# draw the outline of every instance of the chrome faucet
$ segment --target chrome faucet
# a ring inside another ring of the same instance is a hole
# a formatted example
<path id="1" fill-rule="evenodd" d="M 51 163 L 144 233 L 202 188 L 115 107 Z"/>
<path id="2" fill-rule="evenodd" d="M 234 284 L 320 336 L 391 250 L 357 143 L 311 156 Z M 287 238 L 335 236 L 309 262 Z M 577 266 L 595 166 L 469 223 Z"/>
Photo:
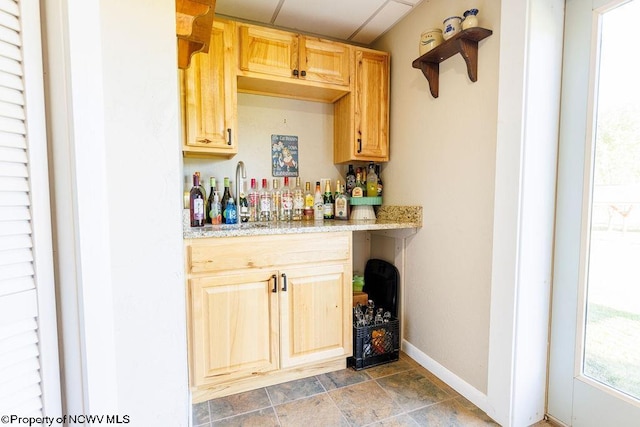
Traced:
<path id="1" fill-rule="evenodd" d="M 241 182 L 241 179 L 245 179 L 247 178 L 245 166 L 243 161 L 238 161 L 236 168 L 235 177 L 235 190 L 237 213 L 237 222 L 239 225 L 241 221 L 240 214 L 240 192 L 243 187 L 243 182 Z M 240 179 L 240 172 L 242 174 Z"/>

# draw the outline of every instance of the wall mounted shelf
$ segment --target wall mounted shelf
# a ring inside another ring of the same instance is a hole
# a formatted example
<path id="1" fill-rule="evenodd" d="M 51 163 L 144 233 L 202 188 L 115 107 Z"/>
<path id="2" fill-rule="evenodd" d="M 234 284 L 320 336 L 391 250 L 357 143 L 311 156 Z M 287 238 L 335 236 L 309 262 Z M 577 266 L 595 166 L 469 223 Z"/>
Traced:
<path id="1" fill-rule="evenodd" d="M 421 70 L 428 81 L 431 93 L 434 98 L 437 98 L 439 94 L 439 64 L 459 52 L 466 62 L 469 77 L 472 82 L 477 82 L 478 42 L 491 35 L 493 31 L 478 27 L 472 27 L 460 32 L 413 61 L 412 67 Z"/>
<path id="2" fill-rule="evenodd" d="M 192 55 L 198 52 L 208 53 L 216 0 L 176 0 L 176 31 L 178 46 L 178 65 L 180 69 L 185 69 L 189 67 Z"/>

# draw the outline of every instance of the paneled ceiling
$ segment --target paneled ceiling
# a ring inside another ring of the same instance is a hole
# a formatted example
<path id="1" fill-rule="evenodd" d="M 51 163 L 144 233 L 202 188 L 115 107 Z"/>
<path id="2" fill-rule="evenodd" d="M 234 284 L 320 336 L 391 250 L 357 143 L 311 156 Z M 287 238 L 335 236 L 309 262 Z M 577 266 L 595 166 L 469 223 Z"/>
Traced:
<path id="1" fill-rule="evenodd" d="M 227 17 L 267 24 L 286 29 L 367 45 L 371 43 L 393 26 L 423 0 L 216 0 L 215 13 Z"/>

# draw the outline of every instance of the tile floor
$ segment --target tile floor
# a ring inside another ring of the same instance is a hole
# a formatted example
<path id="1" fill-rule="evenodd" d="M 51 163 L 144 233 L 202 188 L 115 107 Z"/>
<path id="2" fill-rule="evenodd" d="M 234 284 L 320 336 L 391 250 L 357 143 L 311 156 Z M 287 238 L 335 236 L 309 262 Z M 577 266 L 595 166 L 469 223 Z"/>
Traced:
<path id="1" fill-rule="evenodd" d="M 428 426 L 499 426 L 482 411 L 407 356 L 402 353 L 399 361 L 358 371 L 348 369 L 289 382 L 217 399 L 193 405 L 193 426 L 204 427 L 232 426 L 253 427 L 285 426 L 324 427 L 373 426 L 379 427 Z"/>

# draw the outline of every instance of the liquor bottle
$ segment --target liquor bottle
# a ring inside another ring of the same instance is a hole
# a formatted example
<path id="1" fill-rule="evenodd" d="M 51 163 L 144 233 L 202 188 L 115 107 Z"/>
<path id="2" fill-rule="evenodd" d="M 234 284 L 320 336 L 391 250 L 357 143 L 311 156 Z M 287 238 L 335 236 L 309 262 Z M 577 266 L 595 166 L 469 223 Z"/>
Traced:
<path id="1" fill-rule="evenodd" d="M 348 200 L 344 192 L 344 186 L 341 186 L 339 179 L 336 183 L 336 185 L 335 208 L 334 218 L 337 220 L 348 220 Z"/>
<path id="2" fill-rule="evenodd" d="M 304 193 L 302 188 L 300 184 L 300 177 L 296 177 L 296 181 L 295 186 L 293 192 L 293 212 L 292 219 L 295 221 L 299 221 L 303 219 L 304 207 L 305 203 L 304 202 Z"/>
<path id="3" fill-rule="evenodd" d="M 233 197 L 229 197 L 224 213 L 225 220 L 225 224 L 236 224 L 237 222 L 237 211 L 235 203 Z"/>
<path id="4" fill-rule="evenodd" d="M 324 203 L 322 195 L 319 181 L 317 181 L 314 196 L 314 222 L 322 222 L 324 217 Z"/>
<path id="5" fill-rule="evenodd" d="M 249 204 L 245 194 L 244 189 L 241 189 L 238 202 L 240 221 L 243 222 L 248 222 L 249 218 Z"/>
<path id="6" fill-rule="evenodd" d="M 256 179 L 252 177 L 251 182 L 251 188 L 249 194 L 249 221 L 254 222 L 259 220 L 259 192 L 257 188 Z"/>
<path id="7" fill-rule="evenodd" d="M 377 197 L 377 187 L 378 179 L 375 170 L 374 162 L 370 162 L 368 168 L 366 186 L 367 189 L 366 192 L 367 197 Z"/>
<path id="8" fill-rule="evenodd" d="M 331 191 L 331 185 L 329 180 L 327 180 L 325 186 L 325 191 L 323 197 L 323 219 L 334 219 L 334 199 L 333 195 Z"/>
<path id="9" fill-rule="evenodd" d="M 259 195 L 259 207 L 260 205 L 259 220 L 262 221 L 271 221 L 271 195 L 268 186 L 267 179 L 262 179 L 262 189 Z"/>
<path id="10" fill-rule="evenodd" d="M 193 186 L 190 191 L 190 219 L 191 227 L 200 227 L 204 226 L 205 222 L 205 198 L 200 185 L 199 178 L 199 174 L 193 174 Z"/>
<path id="11" fill-rule="evenodd" d="M 378 179 L 377 188 L 377 195 L 378 197 L 382 197 L 383 189 L 383 182 L 381 178 L 381 175 L 380 166 L 378 163 L 376 166 L 376 174 Z"/>
<path id="12" fill-rule="evenodd" d="M 364 186 L 361 181 L 361 173 L 358 167 L 358 172 L 356 172 L 356 184 L 352 191 L 351 197 L 354 198 L 363 197 L 364 195 Z"/>
<path id="13" fill-rule="evenodd" d="M 206 205 L 205 213 L 206 215 L 206 223 L 210 223 L 208 224 L 214 223 L 212 222 L 211 211 L 213 206 L 214 200 L 214 196 L 217 191 L 216 185 L 216 181 L 215 177 L 210 177 L 210 190 Z"/>
<path id="14" fill-rule="evenodd" d="M 311 190 L 311 184 L 308 180 L 305 185 L 304 202 L 303 219 L 306 221 L 312 221 L 314 218 L 314 194 Z"/>
<path id="15" fill-rule="evenodd" d="M 276 221 L 280 220 L 282 198 L 282 194 L 279 188 L 279 181 L 277 178 L 273 180 L 273 184 L 271 194 L 271 220 Z"/>
<path id="16" fill-rule="evenodd" d="M 281 212 L 280 219 L 283 221 L 291 221 L 293 216 L 293 194 L 290 189 L 289 184 L 289 178 L 285 176 L 284 179 L 284 185 L 281 194 Z"/>
<path id="17" fill-rule="evenodd" d="M 221 208 L 223 219 L 222 223 L 227 223 L 226 220 L 226 206 L 231 196 L 230 189 L 230 184 L 229 177 L 224 177 L 224 191 L 223 196 L 221 202 Z"/>
<path id="18" fill-rule="evenodd" d="M 356 184 L 356 176 L 353 167 L 354 166 L 349 164 L 348 169 L 346 176 L 346 192 L 349 197 L 351 197 L 352 191 Z"/>

